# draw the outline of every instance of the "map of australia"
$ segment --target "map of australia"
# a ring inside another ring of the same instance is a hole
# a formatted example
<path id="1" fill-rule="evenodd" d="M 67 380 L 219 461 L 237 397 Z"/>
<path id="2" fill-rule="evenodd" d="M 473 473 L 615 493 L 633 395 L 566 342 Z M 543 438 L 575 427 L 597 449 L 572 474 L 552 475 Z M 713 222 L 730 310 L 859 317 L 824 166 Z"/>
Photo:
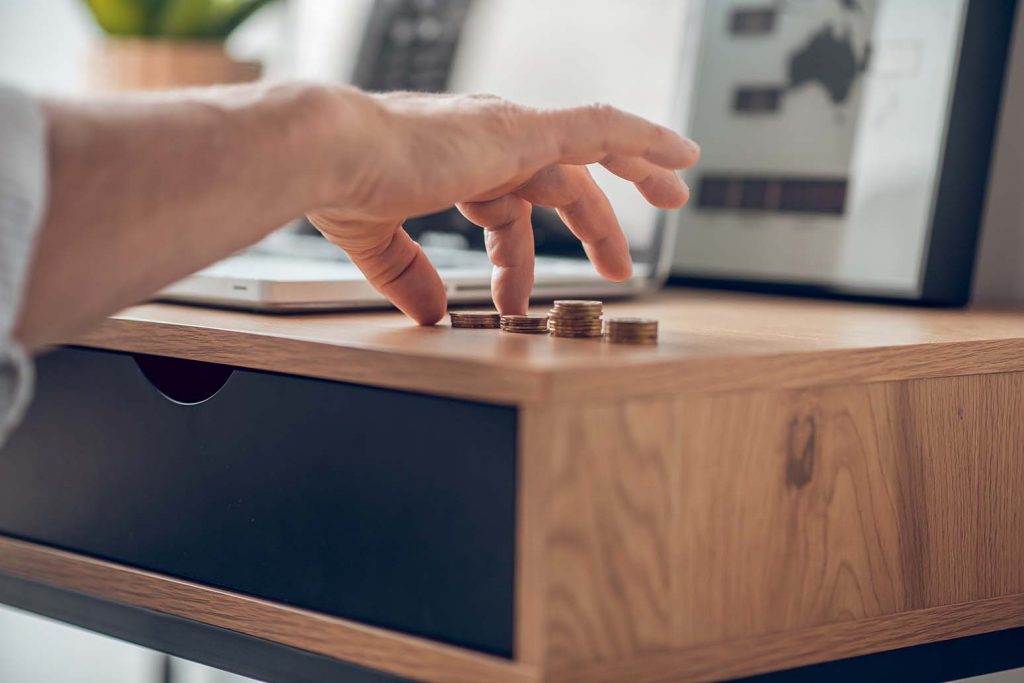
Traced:
<path id="1" fill-rule="evenodd" d="M 861 109 L 876 62 L 872 36 L 878 5 L 877 0 L 732 0 L 708 0 L 704 22 L 709 28 L 700 45 L 699 68 L 695 76 L 690 125 L 693 134 L 706 140 L 701 179 L 716 173 L 730 186 L 747 178 L 754 180 L 798 178 L 843 183 L 849 174 L 855 139 L 861 127 Z M 747 202 L 737 210 L 753 216 L 757 198 L 732 190 L 721 195 L 724 202 Z M 709 203 L 716 195 L 698 190 L 696 207 L 716 211 Z M 810 195 L 784 204 L 805 208 L 811 205 Z M 783 211 L 773 203 L 771 211 Z"/>
<path id="2" fill-rule="evenodd" d="M 858 57 L 851 37 L 848 31 L 838 36 L 832 24 L 828 24 L 810 36 L 809 41 L 790 56 L 788 63 L 788 77 L 787 90 L 793 90 L 809 83 L 820 85 L 827 93 L 834 105 L 845 104 L 856 81 L 867 68 L 870 55 L 870 45 L 866 46 L 862 55 Z"/>

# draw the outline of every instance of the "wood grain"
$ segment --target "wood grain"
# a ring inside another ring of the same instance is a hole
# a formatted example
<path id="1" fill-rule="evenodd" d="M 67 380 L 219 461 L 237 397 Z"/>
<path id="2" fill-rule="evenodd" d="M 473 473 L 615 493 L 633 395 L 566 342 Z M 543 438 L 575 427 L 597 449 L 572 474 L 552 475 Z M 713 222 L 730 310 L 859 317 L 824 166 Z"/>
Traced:
<path id="1" fill-rule="evenodd" d="M 684 292 L 610 305 L 608 310 L 660 318 L 663 340 L 654 348 L 620 347 L 599 342 L 511 335 L 485 330 L 423 329 L 391 313 L 274 317 L 161 305 L 134 308 L 74 341 L 89 346 L 194 359 L 519 406 L 515 664 L 295 609 L 0 539 L 0 570 L 211 623 L 395 673 L 436 681 L 666 682 L 746 675 L 1024 624 L 1024 409 L 1024 312 L 942 311 Z"/>
<path id="2" fill-rule="evenodd" d="M 1024 626 L 1024 595 L 1018 594 L 968 603 L 963 603 L 859 620 L 841 622 L 800 630 L 704 644 L 665 653 L 597 663 L 580 663 L 552 668 L 544 679 L 552 683 L 698 683 L 753 675 L 917 645 Z"/>
<path id="3" fill-rule="evenodd" d="M 776 636 L 782 639 L 815 628 L 1024 593 L 1024 495 L 1024 373 L 882 383 L 792 391 L 744 392 L 592 403 L 570 410 L 559 425 L 547 530 L 547 664 L 557 670 L 631 660 Z M 821 650 L 821 660 L 843 654 Z"/>
<path id="4" fill-rule="evenodd" d="M 669 649 L 673 646 L 674 606 L 671 602 L 673 575 L 670 551 L 672 522 L 675 515 L 679 446 L 679 434 L 671 401 L 638 399 L 626 403 L 590 404 L 562 411 L 551 454 L 546 561 L 548 566 L 547 609 L 548 661 L 602 661 Z"/>
<path id="5" fill-rule="evenodd" d="M 558 407 L 543 405 L 526 405 L 519 411 L 517 461 L 518 468 L 516 526 L 517 532 L 515 610 L 515 656 L 518 661 L 541 667 L 546 659 L 546 634 L 544 629 L 546 610 L 545 592 L 547 560 L 544 531 L 549 512 L 548 503 L 552 483 L 549 474 L 550 459 L 555 447 L 551 436 L 558 433 L 558 425 L 562 417 Z"/>
<path id="6" fill-rule="evenodd" d="M 73 590 L 96 597 L 183 617 L 417 680 L 452 683 L 479 683 L 484 680 L 499 683 L 530 683 L 538 680 L 537 670 L 505 660 L 271 602 L 183 581 L 6 537 L 0 535 L 0 573 Z"/>
<path id="7" fill-rule="evenodd" d="M 583 400 L 699 392 L 796 388 L 1024 370 L 1024 312 L 931 310 L 675 291 L 644 300 L 608 304 L 607 312 L 651 316 L 661 320 L 661 343 L 653 347 L 615 345 L 592 341 L 511 335 L 489 330 L 453 330 L 446 325 L 420 329 L 395 312 L 289 316 L 260 315 L 182 306 L 152 304 L 133 308 L 68 342 L 99 348 L 191 358 L 252 368 L 502 403 L 535 403 L 548 400 Z"/>

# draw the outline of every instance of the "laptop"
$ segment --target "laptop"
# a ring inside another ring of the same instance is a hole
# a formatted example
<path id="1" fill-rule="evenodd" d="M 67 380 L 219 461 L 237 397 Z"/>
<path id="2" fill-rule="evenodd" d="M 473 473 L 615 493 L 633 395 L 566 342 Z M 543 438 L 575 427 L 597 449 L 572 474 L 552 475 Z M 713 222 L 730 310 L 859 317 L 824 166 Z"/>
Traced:
<path id="1" fill-rule="evenodd" d="M 679 101 L 686 59 L 687 5 L 676 0 L 647 0 L 641 4 L 619 0 L 451 0 L 354 0 L 344 3 L 297 3 L 299 16 L 293 17 L 303 36 L 302 54 L 292 75 L 348 81 L 372 91 L 403 90 L 469 92 L 492 92 L 525 104 L 548 107 L 603 101 L 678 128 Z M 389 305 L 339 249 L 326 241 L 302 219 L 244 251 L 165 288 L 158 297 L 163 300 L 262 311 L 345 310 Z M 580 245 L 551 210 L 535 208 L 533 218 L 537 255 L 534 300 L 573 297 L 615 298 L 639 295 L 661 287 L 668 275 L 674 243 L 668 214 L 647 205 L 633 186 L 598 167 L 591 167 L 596 181 L 607 193 L 627 235 L 635 263 L 631 280 L 615 284 L 600 277 L 584 255 Z M 483 231 L 452 210 L 406 221 L 405 228 L 422 246 L 445 284 L 450 304 L 490 302 L 491 267 L 484 250 Z M 317 16 L 302 17 L 303 8 Z"/>

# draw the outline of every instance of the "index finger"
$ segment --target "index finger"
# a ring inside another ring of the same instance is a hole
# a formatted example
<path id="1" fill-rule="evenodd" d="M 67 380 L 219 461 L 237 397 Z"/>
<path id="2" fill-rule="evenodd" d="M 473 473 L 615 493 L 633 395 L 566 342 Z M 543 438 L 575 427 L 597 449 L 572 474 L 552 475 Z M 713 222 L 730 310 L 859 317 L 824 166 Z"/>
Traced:
<path id="1" fill-rule="evenodd" d="M 327 240 L 344 250 L 370 283 L 376 289 L 404 313 L 421 325 L 432 325 L 440 320 L 446 312 L 447 296 L 445 287 L 439 275 L 427 258 L 422 249 L 401 226 L 374 226 L 373 239 L 367 244 L 360 243 L 356 240 L 339 237 L 329 220 L 316 214 L 311 214 L 307 217 L 322 233 Z"/>

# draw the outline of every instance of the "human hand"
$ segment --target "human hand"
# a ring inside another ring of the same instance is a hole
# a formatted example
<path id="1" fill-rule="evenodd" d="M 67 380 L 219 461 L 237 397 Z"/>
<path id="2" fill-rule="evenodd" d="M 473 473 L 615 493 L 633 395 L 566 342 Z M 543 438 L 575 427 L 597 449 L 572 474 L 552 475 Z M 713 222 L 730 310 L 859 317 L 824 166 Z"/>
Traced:
<path id="1" fill-rule="evenodd" d="M 553 207 L 581 243 L 599 274 L 615 282 L 629 278 L 632 268 L 627 241 L 606 196 L 593 180 L 585 165 L 597 162 L 618 176 L 633 183 L 650 204 L 663 208 L 678 208 L 685 204 L 690 192 L 674 170 L 693 166 L 700 154 L 696 144 L 668 129 L 604 104 L 557 110 L 541 110 L 517 105 L 490 95 L 463 96 L 404 93 L 372 95 L 348 89 L 335 92 L 341 112 L 341 162 L 335 167 L 327 205 L 309 214 L 310 221 L 333 243 L 345 250 L 371 283 L 405 313 L 421 324 L 435 324 L 446 312 L 446 288 L 420 248 L 401 227 L 405 219 L 456 206 L 467 219 L 486 230 L 485 243 L 493 268 L 492 297 L 501 313 L 525 313 L 534 279 L 534 249 L 530 215 L 532 205 Z"/>

